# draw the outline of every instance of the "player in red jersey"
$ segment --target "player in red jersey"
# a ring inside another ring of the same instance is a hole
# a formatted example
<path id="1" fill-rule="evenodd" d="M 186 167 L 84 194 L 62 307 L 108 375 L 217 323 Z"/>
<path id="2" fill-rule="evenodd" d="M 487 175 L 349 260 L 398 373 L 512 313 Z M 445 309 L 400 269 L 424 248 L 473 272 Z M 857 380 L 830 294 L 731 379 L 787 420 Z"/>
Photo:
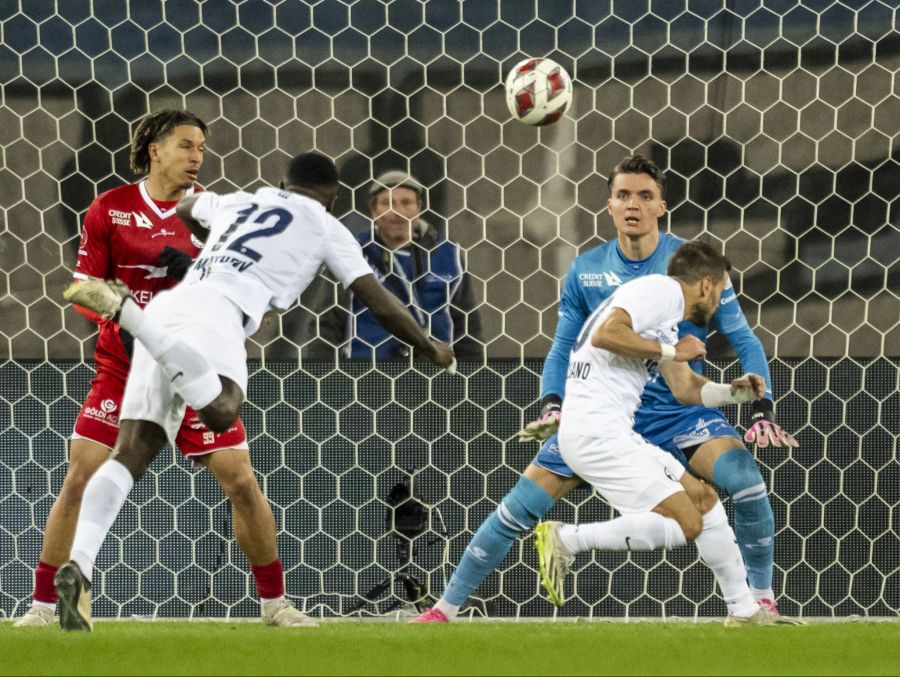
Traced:
<path id="1" fill-rule="evenodd" d="M 85 216 L 74 276 L 76 281 L 89 277 L 114 278 L 125 281 L 142 307 L 157 293 L 176 285 L 202 247 L 176 215 L 174 206 L 181 197 L 194 193 L 196 179 L 203 162 L 207 129 L 205 123 L 189 111 L 161 110 L 146 117 L 135 130 L 131 150 L 131 168 L 145 179 L 110 190 L 96 197 Z M 76 305 L 77 310 L 100 325 L 95 351 L 96 375 L 73 428 L 68 473 L 47 520 L 30 610 L 14 624 L 18 627 L 52 626 L 58 596 L 53 580 L 58 567 L 68 560 L 85 486 L 98 467 L 108 458 L 118 435 L 118 415 L 131 360 L 132 337 L 116 324 Z M 234 534 L 251 564 L 262 606 L 263 621 L 270 625 L 295 626 L 316 625 L 284 599 L 284 577 L 277 549 L 274 516 L 259 487 L 251 466 L 245 430 L 241 421 L 221 435 L 208 430 L 189 408 L 175 441 L 182 454 L 211 471 L 232 503 Z"/>

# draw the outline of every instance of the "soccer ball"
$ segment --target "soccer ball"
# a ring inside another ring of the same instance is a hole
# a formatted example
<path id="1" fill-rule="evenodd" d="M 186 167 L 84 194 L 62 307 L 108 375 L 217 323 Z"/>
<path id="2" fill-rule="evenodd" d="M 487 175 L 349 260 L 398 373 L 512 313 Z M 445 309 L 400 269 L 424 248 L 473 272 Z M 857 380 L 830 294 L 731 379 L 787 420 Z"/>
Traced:
<path id="1" fill-rule="evenodd" d="M 565 69 L 554 61 L 546 58 L 532 58 L 521 61 L 512 68 L 506 79 L 506 102 L 512 116 L 523 123 L 538 126 L 554 123 L 563 116 L 572 98 L 572 81 Z"/>

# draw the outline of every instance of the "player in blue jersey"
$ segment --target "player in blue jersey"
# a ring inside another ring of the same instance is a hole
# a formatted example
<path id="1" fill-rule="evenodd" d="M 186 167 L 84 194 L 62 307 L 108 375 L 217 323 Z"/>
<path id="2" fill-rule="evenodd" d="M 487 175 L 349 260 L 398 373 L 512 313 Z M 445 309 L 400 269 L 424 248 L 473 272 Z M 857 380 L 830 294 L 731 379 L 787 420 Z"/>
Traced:
<path id="1" fill-rule="evenodd" d="M 659 219 L 665 215 L 664 174 L 653 162 L 640 154 L 624 158 L 611 172 L 608 182 L 610 193 L 607 208 L 617 231 L 617 238 L 576 257 L 570 267 L 560 300 L 558 328 L 542 373 L 542 415 L 520 432 L 520 440 L 545 441 L 522 477 L 475 533 L 445 591 L 434 607 L 416 618 L 416 622 L 445 622 L 454 618 L 463 602 L 502 561 L 517 537 L 531 529 L 560 498 L 583 482 L 562 460 L 556 435 L 564 392 L 570 351 L 586 317 L 624 282 L 643 275 L 666 272 L 669 258 L 684 240 L 659 231 Z M 661 379 L 647 387 L 635 420 L 637 432 L 680 459 L 694 473 L 731 495 L 735 510 L 735 531 L 754 594 L 773 614 L 777 614 L 772 587 L 774 520 L 762 474 L 737 433 L 719 409 L 680 406 Z M 725 334 L 736 351 L 744 371 L 762 375 L 767 383 L 766 398 L 753 404 L 753 419 L 744 439 L 760 446 L 797 446 L 796 441 L 776 424 L 772 404 L 771 377 L 763 347 L 750 329 L 730 285 L 722 295 L 720 306 L 709 326 Z M 692 333 L 705 341 L 707 329 L 682 322 L 678 334 Z M 560 602 L 562 582 L 560 575 L 548 583 Z M 691 366 L 701 372 L 702 361 Z"/>

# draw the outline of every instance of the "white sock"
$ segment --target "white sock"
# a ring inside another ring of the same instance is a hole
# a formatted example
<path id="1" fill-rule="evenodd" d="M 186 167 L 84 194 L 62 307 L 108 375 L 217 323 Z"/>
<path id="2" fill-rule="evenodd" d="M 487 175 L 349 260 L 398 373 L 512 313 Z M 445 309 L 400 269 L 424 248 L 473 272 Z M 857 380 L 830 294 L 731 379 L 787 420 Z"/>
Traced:
<path id="1" fill-rule="evenodd" d="M 124 465 L 114 459 L 110 459 L 103 463 L 86 485 L 71 552 L 71 559 L 75 561 L 88 580 L 92 579 L 93 567 L 102 545 L 134 483 L 131 473 Z"/>
<path id="2" fill-rule="evenodd" d="M 170 331 L 160 326 L 145 314 L 141 308 L 129 297 L 125 299 L 120 314 L 120 325 L 132 334 L 147 350 L 171 378 L 175 389 L 188 405 L 197 410 L 201 409 L 211 403 L 222 391 L 221 379 L 201 353 L 180 340 Z"/>
<path id="3" fill-rule="evenodd" d="M 434 607 L 443 612 L 449 622 L 453 620 L 457 617 L 461 605 L 454 605 L 449 603 L 443 597 L 435 603 Z"/>
<path id="4" fill-rule="evenodd" d="M 751 591 L 754 597 L 757 601 L 768 600 L 774 602 L 775 598 L 774 590 L 772 588 L 764 589 L 757 589 L 751 587 Z"/>
<path id="5" fill-rule="evenodd" d="M 728 607 L 729 615 L 745 618 L 751 616 L 760 608 L 753 596 L 748 585 L 746 569 L 733 531 L 728 523 L 725 510 L 721 502 L 717 501 L 716 505 L 703 516 L 703 530 L 695 541 L 701 557 L 713 572 Z"/>
<path id="6" fill-rule="evenodd" d="M 579 525 L 561 525 L 558 535 L 563 546 L 572 554 L 591 549 L 614 550 L 651 550 L 659 548 L 669 549 L 685 545 L 687 541 L 681 526 L 674 520 L 653 512 L 625 515 L 608 521 Z"/>
<path id="7" fill-rule="evenodd" d="M 32 606 L 48 608 L 55 613 L 57 605 L 56 603 L 52 603 L 44 602 L 32 599 Z"/>

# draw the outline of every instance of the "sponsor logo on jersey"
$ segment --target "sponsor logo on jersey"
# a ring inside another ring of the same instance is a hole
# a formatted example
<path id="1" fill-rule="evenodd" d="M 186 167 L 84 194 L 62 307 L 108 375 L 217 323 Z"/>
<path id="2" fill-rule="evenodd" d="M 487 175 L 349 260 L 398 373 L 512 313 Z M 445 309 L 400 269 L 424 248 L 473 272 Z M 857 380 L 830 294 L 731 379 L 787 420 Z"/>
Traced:
<path id="1" fill-rule="evenodd" d="M 127 265 L 119 264 L 117 268 L 134 269 L 141 269 L 147 271 L 147 273 L 144 278 L 145 280 L 154 279 L 158 279 L 166 277 L 167 273 L 167 267 L 158 267 L 147 264 L 141 264 Z"/>
<path id="2" fill-rule="evenodd" d="M 620 278 L 614 272 L 602 272 L 598 273 L 579 273 L 578 277 L 583 287 L 608 287 L 619 286 L 623 284 Z"/>
<path id="3" fill-rule="evenodd" d="M 132 290 L 132 296 L 138 304 L 142 308 L 148 304 L 155 294 L 154 291 L 148 290 Z"/>
<path id="4" fill-rule="evenodd" d="M 140 212 L 131 212 L 135 220 L 136 226 L 141 228 L 152 229 L 153 225 L 149 218 L 144 214 Z"/>
<path id="5" fill-rule="evenodd" d="M 116 410 L 117 406 L 115 401 L 111 399 L 107 398 L 102 401 L 100 407 L 105 412 L 111 412 Z"/>
<path id="6" fill-rule="evenodd" d="M 151 235 L 151 239 L 161 236 L 173 236 L 177 234 L 173 231 L 163 228 L 156 232 Z"/>
<path id="7" fill-rule="evenodd" d="M 114 225 L 130 226 L 132 213 L 130 212 L 113 209 L 107 210 L 111 221 Z"/>

